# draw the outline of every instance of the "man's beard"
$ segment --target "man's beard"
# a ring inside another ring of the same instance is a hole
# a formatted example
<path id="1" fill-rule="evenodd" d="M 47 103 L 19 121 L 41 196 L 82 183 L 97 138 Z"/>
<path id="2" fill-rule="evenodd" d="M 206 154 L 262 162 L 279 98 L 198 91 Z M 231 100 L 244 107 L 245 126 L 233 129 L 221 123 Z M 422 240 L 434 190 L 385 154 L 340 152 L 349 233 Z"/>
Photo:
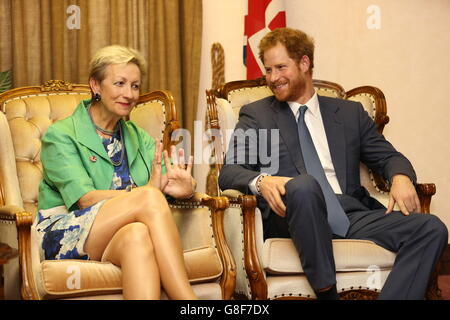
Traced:
<path id="1" fill-rule="evenodd" d="M 301 79 L 297 79 L 297 80 L 293 82 L 292 81 L 288 81 L 284 84 L 288 87 L 286 89 L 279 93 L 276 92 L 276 84 L 272 82 L 269 86 L 269 87 L 274 94 L 277 100 L 282 101 L 297 101 L 297 100 L 302 94 L 305 91 L 306 87 L 306 83 L 305 81 L 301 81 Z"/>

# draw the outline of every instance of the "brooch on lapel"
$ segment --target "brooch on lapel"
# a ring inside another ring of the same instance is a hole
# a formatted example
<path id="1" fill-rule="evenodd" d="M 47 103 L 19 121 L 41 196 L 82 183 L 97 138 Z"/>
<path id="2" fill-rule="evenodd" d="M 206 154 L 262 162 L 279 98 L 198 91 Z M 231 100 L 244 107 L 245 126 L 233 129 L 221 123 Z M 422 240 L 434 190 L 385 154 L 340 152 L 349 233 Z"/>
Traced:
<path id="1" fill-rule="evenodd" d="M 97 160 L 96 156 L 92 156 L 89 158 L 91 160 L 89 161 L 96 162 Z"/>

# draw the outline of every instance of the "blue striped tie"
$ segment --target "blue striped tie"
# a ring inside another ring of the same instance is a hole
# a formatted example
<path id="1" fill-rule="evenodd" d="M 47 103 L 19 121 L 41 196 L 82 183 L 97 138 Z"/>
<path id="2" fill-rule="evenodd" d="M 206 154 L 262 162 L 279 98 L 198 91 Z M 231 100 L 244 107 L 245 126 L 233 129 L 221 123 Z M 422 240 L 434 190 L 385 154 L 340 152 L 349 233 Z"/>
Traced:
<path id="1" fill-rule="evenodd" d="M 349 227 L 349 221 L 336 196 L 327 179 L 308 129 L 305 122 L 304 116 L 308 106 L 304 105 L 300 107 L 300 113 L 298 121 L 298 131 L 301 149 L 307 173 L 314 177 L 321 187 L 326 201 L 327 213 L 328 221 L 333 233 L 343 237 L 345 237 Z"/>

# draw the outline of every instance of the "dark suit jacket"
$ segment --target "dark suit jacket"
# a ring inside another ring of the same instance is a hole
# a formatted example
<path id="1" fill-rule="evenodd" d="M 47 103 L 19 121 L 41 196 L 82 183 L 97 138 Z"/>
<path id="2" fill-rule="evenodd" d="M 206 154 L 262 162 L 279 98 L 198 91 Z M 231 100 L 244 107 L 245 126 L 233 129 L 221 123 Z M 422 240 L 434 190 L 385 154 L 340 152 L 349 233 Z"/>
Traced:
<path id="1" fill-rule="evenodd" d="M 219 185 L 222 190 L 229 189 L 236 189 L 247 194 L 251 193 L 247 185 L 262 172 L 267 172 L 273 175 L 291 177 L 306 173 L 299 142 L 296 120 L 288 104 L 277 100 L 273 95 L 242 107 L 240 111 L 239 118 L 226 156 L 225 163 L 220 172 L 219 179 Z M 416 175 L 410 162 L 400 153 L 381 135 L 377 132 L 375 124 L 360 103 L 351 101 L 319 96 L 319 104 L 327 138 L 332 160 L 341 189 L 344 194 L 361 197 L 369 197 L 368 193 L 360 184 L 360 162 L 365 163 L 368 167 L 384 176 L 389 182 L 395 174 L 404 174 L 410 177 L 412 181 L 416 184 Z M 258 197 L 258 205 L 262 211 L 264 218 L 268 216 L 270 210 L 262 197 Z M 371 199 L 359 199 L 367 201 Z"/>

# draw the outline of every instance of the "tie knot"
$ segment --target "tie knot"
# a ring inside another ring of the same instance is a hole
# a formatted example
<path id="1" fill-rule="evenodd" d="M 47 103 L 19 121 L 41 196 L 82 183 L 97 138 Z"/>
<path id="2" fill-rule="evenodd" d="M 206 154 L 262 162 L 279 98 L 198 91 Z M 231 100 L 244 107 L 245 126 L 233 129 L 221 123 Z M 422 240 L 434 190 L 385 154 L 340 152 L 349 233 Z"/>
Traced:
<path id="1" fill-rule="evenodd" d="M 300 106 L 298 110 L 299 110 L 299 115 L 298 120 L 303 119 L 304 119 L 304 115 L 306 111 L 309 108 L 305 105 L 301 105 L 303 106 Z"/>

